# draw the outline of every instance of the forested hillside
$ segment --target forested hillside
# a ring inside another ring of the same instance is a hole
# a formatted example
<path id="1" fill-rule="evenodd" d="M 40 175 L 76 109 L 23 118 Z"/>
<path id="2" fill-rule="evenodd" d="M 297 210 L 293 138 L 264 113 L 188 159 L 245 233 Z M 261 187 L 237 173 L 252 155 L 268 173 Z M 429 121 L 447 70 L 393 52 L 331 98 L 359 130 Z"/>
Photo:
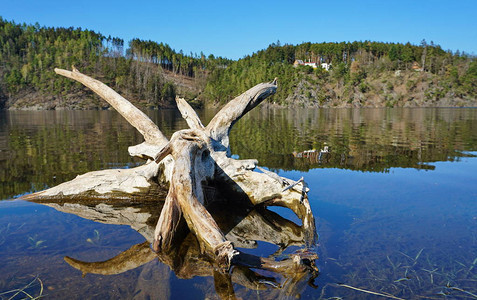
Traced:
<path id="1" fill-rule="evenodd" d="M 167 44 L 134 39 L 125 44 L 123 40 L 80 28 L 54 28 L 14 23 L 0 18 L 0 108 L 19 109 L 95 109 L 108 108 L 107 104 L 81 85 L 54 73 L 54 67 L 70 69 L 72 65 L 81 71 L 104 82 L 139 106 L 151 108 L 172 106 L 174 97 L 179 94 L 195 105 L 212 104 L 221 104 L 258 83 L 279 78 L 279 88 L 278 93 L 267 101 L 278 105 L 295 106 L 335 107 L 352 106 L 477 106 L 477 62 L 474 57 L 458 52 L 445 51 L 439 46 L 424 41 L 419 45 L 372 42 L 308 43 L 297 45 L 281 45 L 277 42 L 264 49 L 237 61 L 201 54 L 185 54 L 181 51 L 176 51 Z M 296 60 L 315 62 L 318 67 L 292 65 Z M 322 62 L 330 66 L 329 70 L 321 68 Z"/>
<path id="2" fill-rule="evenodd" d="M 206 99 L 218 101 L 228 98 L 259 82 L 270 80 L 277 76 L 279 80 L 279 91 L 270 101 L 284 105 L 339 107 L 348 106 L 450 106 L 477 105 L 477 60 L 465 54 L 444 51 L 441 47 L 423 40 L 421 45 L 380 43 L 379 42 L 305 43 L 296 46 L 288 45 L 283 46 L 278 42 L 261 51 L 235 62 L 225 69 L 216 69 L 209 78 L 204 94 Z M 317 63 L 318 68 L 303 65 L 293 66 L 295 60 Z M 327 71 L 321 67 L 322 62 L 332 66 Z"/>
<path id="3" fill-rule="evenodd" d="M 107 37 L 93 31 L 76 28 L 52 28 L 8 22 L 0 18 L 0 107 L 15 108 L 49 109 L 70 108 L 76 109 L 107 108 L 107 103 L 100 100 L 87 89 L 71 80 L 55 74 L 53 70 L 57 67 L 71 69 L 72 64 L 81 71 L 106 83 L 132 101 L 144 107 L 172 106 L 176 93 L 195 100 L 205 83 L 207 72 L 213 71 L 216 66 L 225 67 L 230 61 L 226 59 L 216 58 L 212 55 L 207 58 L 203 55 L 187 55 L 172 49 L 169 45 L 136 39 L 130 41 L 127 49 L 122 39 Z"/>

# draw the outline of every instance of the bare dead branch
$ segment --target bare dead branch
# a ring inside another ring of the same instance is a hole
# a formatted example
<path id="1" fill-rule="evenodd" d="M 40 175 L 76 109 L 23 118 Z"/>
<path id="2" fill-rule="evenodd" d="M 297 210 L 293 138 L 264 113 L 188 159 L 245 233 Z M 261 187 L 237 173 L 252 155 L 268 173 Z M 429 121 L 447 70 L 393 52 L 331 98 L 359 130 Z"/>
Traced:
<path id="1" fill-rule="evenodd" d="M 134 127 L 144 136 L 144 138 L 149 144 L 160 145 L 167 143 L 167 138 L 162 133 L 157 126 L 149 117 L 112 89 L 101 82 L 81 73 L 74 68 L 73 71 L 69 71 L 62 69 L 55 68 L 55 72 L 60 75 L 73 79 L 83 84 L 92 90 L 110 104 L 114 108 Z"/>
<path id="2" fill-rule="evenodd" d="M 177 106 L 183 118 L 184 118 L 191 129 L 203 129 L 205 128 L 197 114 L 191 106 L 187 103 L 185 99 L 183 98 L 176 97 L 176 100 Z"/>
<path id="3" fill-rule="evenodd" d="M 276 79 L 270 83 L 262 83 L 255 86 L 229 102 L 219 111 L 206 127 L 206 130 L 211 139 L 219 143 L 215 146 L 216 150 L 227 150 L 229 147 L 229 141 L 228 139 L 229 133 L 233 125 L 244 115 L 259 104 L 265 99 L 276 92 L 277 86 L 277 81 Z"/>

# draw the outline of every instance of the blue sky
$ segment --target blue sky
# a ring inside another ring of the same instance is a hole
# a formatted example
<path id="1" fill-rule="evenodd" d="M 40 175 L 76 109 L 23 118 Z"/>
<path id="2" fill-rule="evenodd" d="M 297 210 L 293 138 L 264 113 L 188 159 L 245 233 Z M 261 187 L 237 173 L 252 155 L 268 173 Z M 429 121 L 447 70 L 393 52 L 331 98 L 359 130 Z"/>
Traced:
<path id="1" fill-rule="evenodd" d="M 335 1 L 184 1 L 97 1 L 86 0 L 72 1 L 0 0 L 0 16 L 9 21 L 32 24 L 36 22 L 43 26 L 79 27 L 96 31 L 104 35 L 123 38 L 127 42 L 134 37 L 167 43 L 174 49 L 188 52 L 211 54 L 237 59 L 261 49 L 278 40 L 282 43 L 297 44 L 304 42 L 325 42 L 365 40 L 419 44 L 423 38 L 428 42 L 433 41 L 445 49 L 465 51 L 470 54 L 477 54 L 477 0 L 453 1 L 427 0 Z"/>

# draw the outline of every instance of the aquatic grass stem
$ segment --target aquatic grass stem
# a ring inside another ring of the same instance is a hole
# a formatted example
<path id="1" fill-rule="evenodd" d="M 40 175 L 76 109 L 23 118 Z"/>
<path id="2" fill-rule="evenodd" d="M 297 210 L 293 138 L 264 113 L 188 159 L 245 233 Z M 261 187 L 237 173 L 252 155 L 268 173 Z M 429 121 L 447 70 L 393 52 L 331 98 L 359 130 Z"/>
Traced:
<path id="1" fill-rule="evenodd" d="M 14 298 L 21 293 L 25 295 L 30 299 L 39 299 L 44 296 L 43 293 L 44 288 L 43 284 L 41 280 L 37 275 L 32 281 L 23 287 L 19 289 L 16 289 L 0 293 L 0 296 L 9 294 L 14 293 L 8 300 L 16 299 Z M 35 281 L 38 281 L 40 285 L 40 291 L 38 296 L 34 297 L 27 292 L 25 290 L 32 286 Z"/>
<path id="2" fill-rule="evenodd" d="M 392 299 L 405 300 L 405 299 L 394 296 L 390 294 L 385 294 L 371 291 L 359 288 L 354 287 L 349 285 L 343 284 L 337 284 L 338 286 L 343 287 L 354 290 L 366 293 L 384 297 Z"/>

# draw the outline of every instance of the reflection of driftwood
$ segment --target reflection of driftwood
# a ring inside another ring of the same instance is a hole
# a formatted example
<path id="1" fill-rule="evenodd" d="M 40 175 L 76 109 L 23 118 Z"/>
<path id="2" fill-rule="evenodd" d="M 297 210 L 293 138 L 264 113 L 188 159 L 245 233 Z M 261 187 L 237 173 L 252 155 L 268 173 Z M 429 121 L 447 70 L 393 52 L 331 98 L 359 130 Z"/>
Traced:
<path id="1" fill-rule="evenodd" d="M 57 73 L 80 82 L 90 88 L 108 102 L 133 126 L 144 136 L 145 142 L 129 148 L 129 154 L 148 160 L 144 165 L 130 169 L 106 170 L 91 172 L 47 190 L 28 195 L 24 199 L 79 199 L 84 198 L 109 199 L 118 199 L 143 198 L 156 199 L 163 183 L 168 184 L 169 188 L 154 234 L 154 247 L 155 251 L 168 252 L 171 248 L 174 240 L 185 224 L 197 236 L 201 252 L 212 258 L 218 268 L 225 271 L 229 269 L 238 253 L 211 216 L 205 205 L 204 186 L 213 186 L 237 195 L 252 207 L 258 205 L 277 205 L 291 208 L 302 221 L 306 240 L 313 244 L 315 233 L 314 220 L 307 197 L 307 191 L 304 182 L 293 183 L 293 181 L 261 172 L 254 172 L 257 162 L 253 160 L 235 160 L 230 158 L 229 135 L 232 126 L 245 114 L 259 104 L 267 97 L 275 93 L 277 86 L 275 81 L 257 85 L 231 101 L 205 127 L 187 102 L 182 99 L 177 99 L 178 108 L 191 129 L 178 131 L 168 140 L 148 117 L 124 98 L 102 83 L 79 72 L 74 67 L 72 71 L 54 69 Z"/>
<path id="2" fill-rule="evenodd" d="M 271 294 L 297 295 L 310 278 L 317 275 L 317 270 L 314 264 L 316 254 L 304 251 L 287 256 L 284 260 L 277 261 L 272 258 L 264 258 L 240 252 L 236 256 L 234 260 L 234 266 L 229 273 L 218 272 L 213 263 L 202 254 L 196 235 L 190 234 L 180 241 L 176 239 L 169 251 L 153 252 L 149 245 L 153 240 L 154 224 L 158 217 L 155 207 L 147 202 L 142 207 L 136 203 L 115 202 L 114 205 L 101 203 L 97 200 L 77 200 L 73 203 L 65 203 L 59 200 L 46 202 L 43 198 L 40 203 L 53 207 L 58 210 L 108 224 L 117 224 L 128 225 L 135 229 L 145 237 L 147 241 L 133 246 L 115 257 L 101 262 L 84 262 L 69 257 L 65 257 L 66 262 L 86 275 L 88 273 L 107 275 L 118 274 L 135 268 L 145 264 L 157 258 L 171 268 L 179 278 L 191 278 L 195 276 L 209 276 L 214 278 L 216 292 L 224 299 L 233 299 L 235 293 L 232 283 L 238 284 L 249 290 L 261 290 Z M 263 207 L 259 207 L 250 211 L 247 206 L 232 206 L 228 203 L 218 201 L 209 207 L 211 214 L 216 221 L 221 231 L 226 232 L 227 239 L 236 242 L 240 247 L 247 248 L 255 247 L 258 240 L 278 245 L 284 249 L 289 246 L 302 246 L 306 244 L 304 227 L 296 224 Z M 243 291 L 236 291 L 242 293 L 247 293 Z"/>
<path id="3" fill-rule="evenodd" d="M 300 226 L 276 213 L 269 210 L 263 206 L 258 206 L 254 208 L 247 206 L 232 204 L 223 199 L 220 199 L 207 207 L 211 215 L 228 240 L 232 241 L 240 248 L 257 248 L 257 241 L 262 241 L 274 244 L 284 249 L 290 246 L 303 246 L 309 243 L 304 225 Z M 59 211 L 72 214 L 101 223 L 119 225 L 127 225 L 138 232 L 151 244 L 154 240 L 155 225 L 160 213 L 160 209 L 155 202 L 149 201 L 143 202 L 124 200 L 118 200 L 108 204 L 104 203 L 100 200 L 82 199 L 73 199 L 68 202 L 63 199 L 41 199 L 34 201 L 54 208 Z M 176 244 L 182 242 L 178 238 Z M 222 197 L 219 193 L 218 197 Z"/>
<path id="4" fill-rule="evenodd" d="M 65 261 L 73 267 L 82 272 L 83 276 L 89 273 L 105 275 L 112 275 L 121 273 L 143 265 L 151 261 L 157 257 L 160 261 L 170 266 L 175 273 L 177 277 L 187 279 L 197 276 L 209 276 L 214 277 L 216 292 L 224 299 L 231 299 L 235 293 L 232 283 L 236 283 L 250 290 L 275 290 L 286 295 L 295 295 L 300 292 L 301 285 L 316 276 L 318 271 L 313 262 L 318 257 L 313 253 L 300 253 L 292 255 L 288 258 L 277 262 L 273 259 L 259 257 L 242 253 L 237 256 L 241 258 L 235 261 L 235 265 L 229 273 L 218 272 L 204 256 L 200 254 L 200 248 L 194 236 L 189 235 L 181 246 L 167 254 L 160 252 L 156 253 L 151 250 L 148 242 L 135 245 L 112 259 L 101 262 L 84 262 L 65 256 Z"/>
<path id="5" fill-rule="evenodd" d="M 156 256 L 150 249 L 149 242 L 146 242 L 132 246 L 131 248 L 123 252 L 117 256 L 107 261 L 107 263 L 101 262 L 86 263 L 69 257 L 65 257 L 65 261 L 76 269 L 81 270 L 84 277 L 87 273 L 91 273 L 105 275 L 113 275 L 122 273 L 147 263 L 154 259 Z"/>

